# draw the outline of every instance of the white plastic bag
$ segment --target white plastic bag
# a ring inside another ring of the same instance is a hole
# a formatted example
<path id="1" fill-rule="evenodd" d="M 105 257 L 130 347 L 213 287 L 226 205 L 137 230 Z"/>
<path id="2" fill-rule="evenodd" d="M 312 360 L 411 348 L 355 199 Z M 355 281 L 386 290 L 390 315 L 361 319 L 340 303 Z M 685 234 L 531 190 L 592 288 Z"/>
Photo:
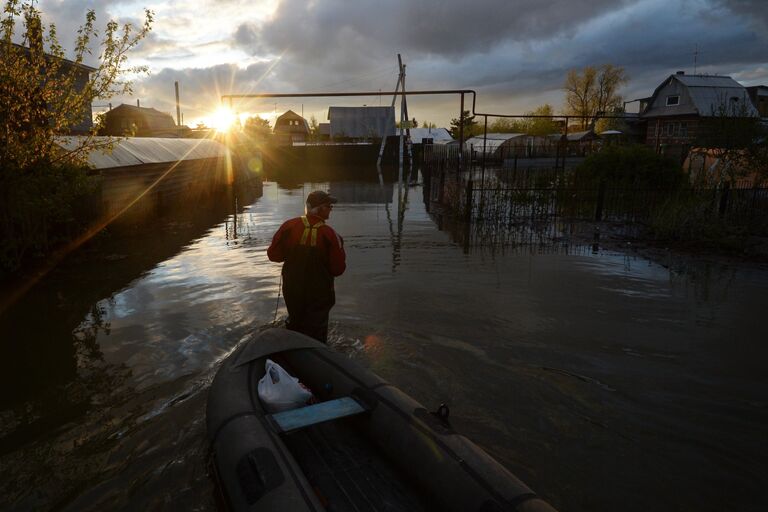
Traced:
<path id="1" fill-rule="evenodd" d="M 292 376 L 278 364 L 267 358 L 265 366 L 266 375 L 258 381 L 258 396 L 262 403 L 269 412 L 278 412 L 298 408 L 306 405 L 312 397 L 312 393 L 300 383 L 298 379 Z"/>

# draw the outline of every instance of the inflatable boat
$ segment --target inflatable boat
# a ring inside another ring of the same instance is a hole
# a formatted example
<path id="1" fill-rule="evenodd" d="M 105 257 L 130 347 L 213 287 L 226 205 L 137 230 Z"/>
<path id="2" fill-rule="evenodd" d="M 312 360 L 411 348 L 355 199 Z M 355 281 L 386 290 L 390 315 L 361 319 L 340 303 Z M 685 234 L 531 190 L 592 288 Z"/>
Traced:
<path id="1" fill-rule="evenodd" d="M 284 329 L 271 329 L 250 335 L 223 363 L 212 382 L 207 407 L 207 428 L 216 480 L 229 509 L 237 511 L 418 511 L 422 510 L 493 512 L 497 511 L 554 512 L 553 508 L 484 451 L 451 428 L 445 405 L 433 413 L 398 389 L 328 347 L 304 335 Z M 260 401 L 256 385 L 264 375 L 266 359 L 274 360 L 313 392 L 317 403 L 286 411 L 269 413 Z"/>

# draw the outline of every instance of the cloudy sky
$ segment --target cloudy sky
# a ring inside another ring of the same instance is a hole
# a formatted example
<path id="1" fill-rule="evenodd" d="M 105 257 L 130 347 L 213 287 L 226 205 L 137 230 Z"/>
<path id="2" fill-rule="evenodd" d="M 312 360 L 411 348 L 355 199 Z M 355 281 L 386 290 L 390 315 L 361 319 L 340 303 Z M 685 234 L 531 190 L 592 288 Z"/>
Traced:
<path id="1" fill-rule="evenodd" d="M 220 103 L 221 93 L 392 91 L 397 80 L 397 54 L 401 53 L 407 68 L 406 89 L 474 89 L 478 91 L 477 111 L 522 114 L 547 101 L 560 113 L 563 107 L 562 85 L 568 69 L 608 63 L 625 67 L 631 80 L 621 92 L 626 100 L 648 96 L 665 77 L 679 70 L 693 73 L 695 48 L 699 48 L 697 73 L 729 75 L 745 85 L 768 84 L 768 0 L 428 0 L 179 0 L 175 1 L 93 0 L 39 0 L 38 5 L 47 20 L 55 22 L 64 47 L 71 48 L 74 34 L 89 8 L 95 10 L 99 26 L 109 19 L 139 23 L 145 7 L 156 13 L 152 33 L 132 54 L 132 63 L 149 65 L 150 74 L 136 79 L 134 98 L 112 98 L 113 105 L 137 102 L 175 115 L 174 81 L 179 81 L 185 125 L 209 119 Z M 390 105 L 391 97 L 372 98 L 239 101 L 234 106 L 241 113 L 279 114 L 288 109 L 324 120 L 328 105 Z M 446 125 L 459 111 L 458 97 L 413 98 L 409 102 L 410 116 Z"/>

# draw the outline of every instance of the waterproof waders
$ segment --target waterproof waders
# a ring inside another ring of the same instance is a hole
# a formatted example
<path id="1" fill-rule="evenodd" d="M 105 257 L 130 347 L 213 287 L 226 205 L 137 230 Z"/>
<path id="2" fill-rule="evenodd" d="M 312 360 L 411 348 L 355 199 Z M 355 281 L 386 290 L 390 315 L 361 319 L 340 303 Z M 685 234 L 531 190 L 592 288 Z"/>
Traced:
<path id="1" fill-rule="evenodd" d="M 311 226 L 306 216 L 303 216 L 304 230 L 300 242 L 287 253 L 282 271 L 284 296 L 289 316 L 287 324 L 287 328 L 310 336 L 322 342 L 327 343 L 329 313 L 335 302 L 334 279 L 327 269 L 327 262 L 317 246 L 317 230 L 325 225 L 322 221 Z"/>

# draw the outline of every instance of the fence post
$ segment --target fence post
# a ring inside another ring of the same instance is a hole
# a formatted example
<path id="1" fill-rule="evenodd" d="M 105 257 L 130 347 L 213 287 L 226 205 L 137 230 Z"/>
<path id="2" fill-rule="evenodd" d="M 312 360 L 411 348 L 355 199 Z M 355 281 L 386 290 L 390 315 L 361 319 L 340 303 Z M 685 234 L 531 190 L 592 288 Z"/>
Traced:
<path id="1" fill-rule="evenodd" d="M 603 180 L 601 180 L 599 185 L 597 203 L 595 213 L 595 221 L 601 221 L 603 216 L 603 212 L 605 196 L 606 188 L 606 182 Z"/>
<path id="2" fill-rule="evenodd" d="M 721 193 L 719 205 L 719 215 L 721 218 L 725 216 L 727 209 L 729 200 L 730 184 L 729 182 L 726 182 L 723 189 Z"/>
<path id="3" fill-rule="evenodd" d="M 471 222 L 472 212 L 473 179 L 470 176 L 467 182 L 466 189 L 466 206 L 465 219 L 467 223 Z"/>

